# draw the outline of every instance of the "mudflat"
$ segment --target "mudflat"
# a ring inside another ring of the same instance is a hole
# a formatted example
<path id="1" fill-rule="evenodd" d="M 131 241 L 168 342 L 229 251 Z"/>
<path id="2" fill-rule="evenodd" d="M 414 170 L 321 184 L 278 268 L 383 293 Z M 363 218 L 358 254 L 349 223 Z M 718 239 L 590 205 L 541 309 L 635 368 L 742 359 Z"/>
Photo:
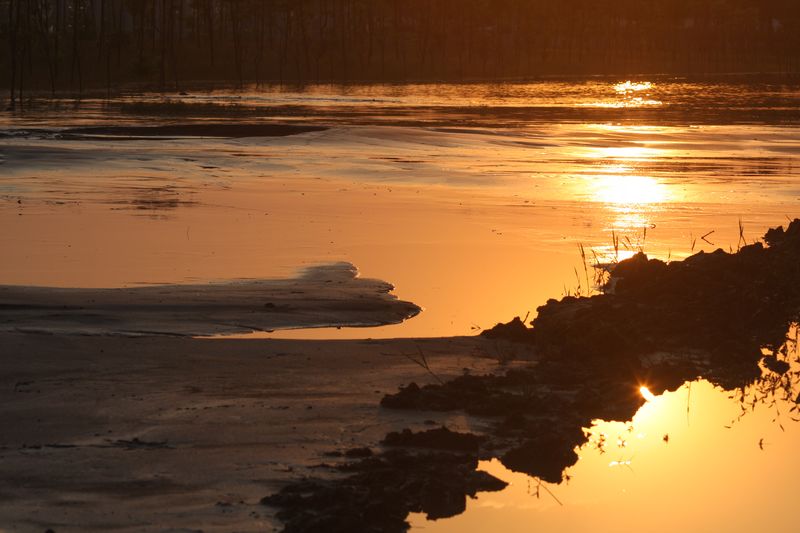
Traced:
<path id="1" fill-rule="evenodd" d="M 466 367 L 473 372 L 489 372 L 496 368 L 497 341 L 472 337 L 414 340 L 313 341 L 84 336 L 1 333 L 0 338 L 0 499 L 0 522 L 11 531 L 171 531 L 192 528 L 207 531 L 262 531 L 280 527 L 272 509 L 259 501 L 297 477 L 331 475 L 313 465 L 335 461 L 324 454 L 377 445 L 388 431 L 446 426 L 454 430 L 479 431 L 479 420 L 454 413 L 392 411 L 379 408 L 380 398 L 406 382 L 429 383 L 462 375 Z M 424 353 L 432 374 L 413 361 L 420 351 Z"/>

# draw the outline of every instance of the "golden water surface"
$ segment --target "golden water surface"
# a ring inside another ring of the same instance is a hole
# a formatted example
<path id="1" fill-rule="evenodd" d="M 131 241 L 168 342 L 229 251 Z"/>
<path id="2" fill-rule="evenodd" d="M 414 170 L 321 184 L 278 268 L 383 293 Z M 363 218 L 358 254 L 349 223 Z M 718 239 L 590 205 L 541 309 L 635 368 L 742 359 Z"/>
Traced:
<path id="1" fill-rule="evenodd" d="M 308 265 L 341 260 L 355 263 L 363 275 L 393 282 L 398 296 L 424 306 L 424 313 L 402 325 L 368 330 L 277 332 L 268 336 L 298 337 L 439 336 L 472 334 L 517 315 L 526 316 L 549 298 L 591 290 L 581 273 L 579 244 L 599 263 L 624 258 L 641 249 L 662 259 L 679 259 L 699 250 L 737 247 L 740 220 L 749 241 L 800 213 L 800 132 L 796 115 L 800 94 L 793 86 L 646 80 L 455 86 L 370 86 L 195 92 L 188 96 L 132 95 L 109 101 L 70 102 L 0 117 L 0 283 L 91 287 L 287 276 Z M 757 531 L 766 520 L 772 529 L 793 530 L 792 506 L 798 469 L 798 425 L 765 406 L 734 424 L 740 405 L 702 381 L 649 401 L 631 423 L 599 422 L 591 431 L 605 446 L 586 445 L 566 484 L 548 487 L 489 462 L 481 467 L 513 483 L 502 493 L 481 495 L 460 518 L 432 523 L 412 516 L 413 525 L 427 531 L 670 531 Z M 324 131 L 281 138 L 59 139 L 55 132 L 65 126 L 237 121 L 305 121 L 330 127 Z"/>

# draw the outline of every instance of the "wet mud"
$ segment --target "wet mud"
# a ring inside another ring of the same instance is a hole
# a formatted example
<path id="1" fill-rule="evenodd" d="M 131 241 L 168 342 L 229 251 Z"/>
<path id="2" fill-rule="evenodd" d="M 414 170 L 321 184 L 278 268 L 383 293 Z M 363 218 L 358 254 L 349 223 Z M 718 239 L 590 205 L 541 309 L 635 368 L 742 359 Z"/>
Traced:
<path id="1" fill-rule="evenodd" d="M 62 137 L 99 136 L 127 137 L 132 138 L 165 137 L 217 137 L 234 138 L 257 137 L 280 137 L 322 131 L 328 128 L 317 126 L 297 125 L 268 123 L 258 124 L 237 123 L 233 124 L 209 123 L 183 124 L 152 126 L 109 126 L 74 128 L 64 130 L 60 133 Z"/>
<path id="2" fill-rule="evenodd" d="M 268 123 L 188 123 L 151 126 L 98 126 L 69 128 L 56 130 L 44 129 L 32 129 L 0 131 L 0 138 L 9 137 L 54 137 L 67 140 L 78 140 L 82 139 L 137 140 L 154 138 L 205 137 L 228 138 L 267 137 L 282 137 L 326 130 L 327 127 L 306 125 Z"/>

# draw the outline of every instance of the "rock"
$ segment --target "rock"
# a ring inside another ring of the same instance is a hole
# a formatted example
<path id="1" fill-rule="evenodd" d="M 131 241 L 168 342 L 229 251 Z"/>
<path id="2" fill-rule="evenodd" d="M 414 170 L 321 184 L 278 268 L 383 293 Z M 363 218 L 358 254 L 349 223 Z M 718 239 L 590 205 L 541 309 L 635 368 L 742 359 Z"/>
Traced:
<path id="1" fill-rule="evenodd" d="M 471 434 L 453 432 L 444 427 L 423 432 L 415 433 L 408 429 L 398 432 L 389 433 L 382 442 L 385 446 L 398 447 L 410 447 L 469 452 L 478 452 L 480 443 L 486 439 L 480 436 Z"/>
<path id="2" fill-rule="evenodd" d="M 783 360 L 779 360 L 776 356 L 770 355 L 763 358 L 764 366 L 771 371 L 776 373 L 782 375 L 789 371 L 790 367 L 789 363 Z"/>
<path id="3" fill-rule="evenodd" d="M 500 338 L 520 342 L 530 342 L 533 337 L 533 330 L 526 327 L 520 317 L 515 317 L 511 322 L 504 324 L 498 324 L 492 328 L 481 333 L 481 336 L 492 339 Z"/>
<path id="4" fill-rule="evenodd" d="M 285 533 L 328 532 L 399 532 L 408 530 L 406 519 L 409 512 L 424 512 L 430 519 L 447 518 L 464 511 L 467 496 L 474 497 L 479 491 L 496 491 L 505 488 L 505 483 L 484 472 L 477 472 L 477 457 L 467 454 L 441 453 L 411 453 L 400 450 L 390 451 L 346 465 L 341 469 L 351 474 L 346 477 L 333 480 L 302 480 L 289 485 L 277 493 L 262 499 L 261 504 L 280 508 L 276 516 L 285 522 Z"/>
<path id="5" fill-rule="evenodd" d="M 503 465 L 514 471 L 527 473 L 550 483 L 561 483 L 563 479 L 563 473 L 564 469 L 575 464 L 579 458 L 573 448 L 584 442 L 585 438 L 582 434 L 578 440 L 567 440 L 564 436 L 556 434 L 544 434 L 536 438 L 531 439 L 508 452 L 501 459 Z"/>

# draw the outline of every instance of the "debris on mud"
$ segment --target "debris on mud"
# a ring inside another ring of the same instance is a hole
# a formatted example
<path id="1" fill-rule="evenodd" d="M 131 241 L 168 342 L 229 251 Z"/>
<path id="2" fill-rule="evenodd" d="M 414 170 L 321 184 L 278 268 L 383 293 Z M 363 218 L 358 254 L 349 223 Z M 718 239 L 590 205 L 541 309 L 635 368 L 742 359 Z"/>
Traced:
<path id="1" fill-rule="evenodd" d="M 174 448 L 169 445 L 167 441 L 145 441 L 138 438 L 134 438 L 130 440 L 119 439 L 115 441 L 108 441 L 111 446 L 123 448 L 129 450 L 142 450 L 165 449 L 169 449 Z"/>

